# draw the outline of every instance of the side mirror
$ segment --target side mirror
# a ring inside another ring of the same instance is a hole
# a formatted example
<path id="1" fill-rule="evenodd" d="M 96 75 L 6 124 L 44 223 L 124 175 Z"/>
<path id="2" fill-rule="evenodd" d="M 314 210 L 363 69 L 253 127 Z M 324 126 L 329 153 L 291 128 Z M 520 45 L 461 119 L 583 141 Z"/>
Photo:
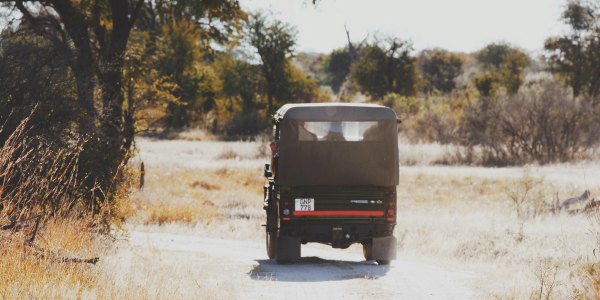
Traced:
<path id="1" fill-rule="evenodd" d="M 265 164 L 264 171 L 264 176 L 267 178 L 271 178 L 272 176 L 271 167 L 270 169 L 270 164 L 266 163 L 268 164 Z"/>

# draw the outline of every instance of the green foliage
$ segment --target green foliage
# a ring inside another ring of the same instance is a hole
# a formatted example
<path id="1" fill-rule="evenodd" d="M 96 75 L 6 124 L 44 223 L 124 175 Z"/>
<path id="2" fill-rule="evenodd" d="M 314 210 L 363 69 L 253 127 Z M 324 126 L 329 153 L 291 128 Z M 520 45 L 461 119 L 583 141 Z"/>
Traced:
<path id="1" fill-rule="evenodd" d="M 499 70 L 502 64 L 504 63 L 506 54 L 514 50 L 509 45 L 505 44 L 498 44 L 492 43 L 477 52 L 475 56 L 480 63 L 488 70 Z"/>
<path id="2" fill-rule="evenodd" d="M 484 72 L 475 77 L 473 80 L 476 88 L 479 92 L 481 96 L 486 97 L 493 96 L 497 91 L 501 80 L 499 77 L 497 72 L 489 71 L 488 72 Z"/>
<path id="3" fill-rule="evenodd" d="M 242 60 L 237 60 L 225 55 L 219 55 L 216 60 L 214 66 L 219 72 L 223 88 L 222 92 L 223 98 L 217 101 L 216 114 L 216 125 L 215 130 L 227 136 L 247 136 L 254 135 L 266 129 L 269 123 L 266 107 L 266 96 L 264 92 L 265 80 L 262 74 L 260 65 L 254 65 Z M 279 103 L 294 102 L 315 102 L 328 100 L 328 96 L 322 92 L 314 79 L 305 75 L 301 70 L 291 64 L 287 64 L 284 73 L 285 86 L 280 95 Z"/>
<path id="4" fill-rule="evenodd" d="M 264 80 L 261 74 L 261 67 L 258 65 L 254 65 L 246 61 L 235 59 L 225 53 L 217 56 L 213 66 L 217 72 L 222 82 L 222 93 L 225 98 L 230 99 L 234 99 L 242 103 L 242 107 L 243 111 L 259 109 L 262 105 L 262 101 L 261 97 L 264 84 Z"/>
<path id="5" fill-rule="evenodd" d="M 250 44 L 253 47 L 260 58 L 262 71 L 266 86 L 265 88 L 267 96 L 267 112 L 272 113 L 276 102 L 284 99 L 288 91 L 286 71 L 290 63 L 289 58 L 293 55 L 294 51 L 296 32 L 294 28 L 287 24 L 277 20 L 269 21 L 265 15 L 258 13 L 250 16 L 247 22 L 245 33 Z"/>
<path id="6" fill-rule="evenodd" d="M 600 94 L 600 41 L 597 36 L 600 36 L 600 9 L 592 4 L 580 1 L 570 1 L 566 9 L 563 13 L 563 20 L 570 28 L 570 32 L 561 36 L 549 38 L 545 43 L 545 48 L 547 52 L 547 58 L 553 71 L 563 77 L 572 89 L 575 96 L 582 94 L 586 94 L 590 96 L 594 104 L 600 103 L 598 97 Z"/>
<path id="7" fill-rule="evenodd" d="M 384 96 L 380 103 L 382 105 L 393 109 L 400 120 L 405 120 L 419 113 L 422 108 L 422 103 L 419 98 L 412 96 L 403 96 L 395 93 L 391 93 Z"/>
<path id="8" fill-rule="evenodd" d="M 562 15 L 562 17 L 566 24 L 570 25 L 573 30 L 578 31 L 586 31 L 598 25 L 596 23 L 598 18 L 597 13 L 589 2 L 587 3 L 583 1 L 575 0 L 577 1 L 569 1 L 565 10 Z"/>
<path id="9" fill-rule="evenodd" d="M 506 44 L 491 44 L 476 53 L 476 57 L 483 67 L 486 72 L 491 73 L 495 73 L 492 77 L 496 77 L 496 81 L 506 89 L 509 94 L 516 94 L 524 81 L 524 77 L 523 72 L 531 63 L 529 56 L 521 50 L 512 47 Z"/>
<path id="10" fill-rule="evenodd" d="M 225 43 L 232 39 L 240 28 L 242 20 L 246 19 L 246 14 L 241 8 L 238 0 L 159 0 L 150 2 L 144 4 L 144 14 L 142 14 L 140 22 L 140 29 L 145 30 L 153 30 L 156 32 L 160 31 L 161 26 L 170 23 L 178 23 L 184 21 L 194 24 L 201 33 L 201 39 L 197 41 L 203 44 L 207 49 L 210 48 L 210 42 Z"/>
<path id="11" fill-rule="evenodd" d="M 505 54 L 503 63 L 501 66 L 499 71 L 502 82 L 505 87 L 510 94 L 515 94 L 518 92 L 524 81 L 524 77 L 523 73 L 524 69 L 530 65 L 530 58 L 524 53 L 518 50 L 514 51 L 510 51 Z"/>
<path id="12" fill-rule="evenodd" d="M 389 93 L 395 93 L 407 96 L 412 96 L 417 94 L 418 77 L 416 66 L 416 59 L 410 55 L 411 47 L 409 43 L 393 39 L 385 43 L 377 43 L 366 46 L 361 50 L 360 55 L 358 59 L 351 68 L 351 77 L 360 91 L 375 99 L 380 99 Z"/>
<path id="13" fill-rule="evenodd" d="M 405 114 L 405 119 L 402 119 L 401 130 L 408 139 L 413 142 L 436 142 L 444 144 L 455 143 L 459 142 L 457 134 L 462 115 L 464 109 L 469 103 L 469 94 L 456 94 L 451 95 L 429 96 L 423 99 L 417 99 L 410 97 L 404 98 L 411 101 L 406 103 L 410 113 Z"/>
<path id="14" fill-rule="evenodd" d="M 286 102 L 298 102 L 303 103 L 328 101 L 329 97 L 326 93 L 321 91 L 315 79 L 307 75 L 301 70 L 292 64 L 289 64 L 286 68 L 285 73 L 287 84 L 287 91 L 283 99 Z"/>
<path id="15" fill-rule="evenodd" d="M 57 145 L 65 145 L 70 137 L 70 128 L 75 124 L 79 113 L 76 108 L 76 96 L 74 79 L 66 63 L 56 47 L 48 41 L 39 37 L 5 30 L 0 37 L 0 119 L 2 123 L 2 129 L 0 133 L 0 144 L 2 144 L 20 123 L 25 118 L 30 115 L 33 108 L 37 106 L 36 113 L 31 117 L 30 124 L 36 125 L 28 131 L 31 136 L 35 136 L 49 140 L 54 140 Z"/>
<path id="16" fill-rule="evenodd" d="M 455 79 L 462 74 L 463 69 L 464 59 L 461 55 L 441 49 L 431 49 L 422 51 L 418 58 L 418 64 L 421 76 L 422 76 L 425 82 L 423 90 L 427 93 L 430 93 L 436 90 L 445 93 L 451 92 L 456 87 Z"/>
<path id="17" fill-rule="evenodd" d="M 329 53 L 323 62 L 323 69 L 326 75 L 325 79 L 325 83 L 331 87 L 334 93 L 338 94 L 340 91 L 340 89 L 346 80 L 350 72 L 351 65 L 351 61 L 350 54 L 347 47 L 346 48 L 336 49 Z"/>
<path id="18" fill-rule="evenodd" d="M 9 18 L 22 18 L 7 21 L 19 25 L 20 32 L 25 35 L 38 38 L 44 42 L 35 41 L 36 47 L 50 45 L 57 51 L 48 51 L 49 56 L 40 51 L 26 58 L 24 73 L 43 68 L 37 79 L 30 74 L 13 77 L 21 81 L 7 86 L 7 108 L 18 98 L 27 99 L 22 104 L 39 97 L 39 101 L 49 105 L 40 109 L 40 115 L 46 116 L 48 120 L 59 114 L 70 114 L 59 118 L 61 122 L 45 124 L 43 119 L 33 122 L 33 126 L 56 132 L 51 126 L 59 126 L 75 137 L 67 142 L 78 138 L 86 141 L 81 152 L 81 176 L 86 176 L 88 191 L 99 185 L 103 192 L 97 197 L 110 199 L 124 179 L 121 169 L 131 153 L 139 109 L 155 99 L 173 101 L 172 93 L 178 94 L 179 99 L 189 100 L 190 107 L 208 109 L 213 105 L 219 86 L 218 78 L 210 68 L 194 63 L 190 67 L 177 58 L 187 61 L 196 60 L 195 48 L 205 49 L 214 41 L 223 42 L 236 29 L 240 19 L 245 17 L 236 0 L 171 1 L 167 0 L 151 1 L 126 0 L 118 1 L 73 1 L 50 0 L 46 1 L 3 1 L 3 6 L 16 13 L 9 14 Z M 160 36 L 163 25 L 190 25 L 170 38 L 163 40 L 147 38 Z M 64 78 L 64 85 L 38 89 L 30 89 L 25 83 L 39 80 L 41 85 L 53 83 L 55 78 Z M 151 71 L 148 66 L 159 63 L 175 77 L 165 78 L 165 73 Z M 181 56 L 168 59 L 163 54 L 171 50 Z M 49 62 L 59 62 L 62 66 L 45 69 Z M 192 48 L 186 48 L 192 35 L 197 44 Z M 129 43 L 133 35 L 147 41 Z M 173 48 L 163 47 L 162 42 L 169 42 Z M 144 38 L 144 31 L 153 32 Z M 9 62 L 2 71 L 11 67 Z M 153 56 L 161 56 L 158 62 Z M 150 96 L 149 100 L 142 100 L 146 96 Z"/>
<path id="19" fill-rule="evenodd" d="M 221 54 L 217 56 L 213 66 L 222 82 L 222 97 L 217 100 L 215 108 L 215 117 L 212 129 L 217 132 L 230 137 L 255 135 L 266 128 L 268 124 L 267 119 L 260 111 L 264 106 L 264 102 L 262 90 L 264 84 L 264 80 L 261 73 L 261 67 L 242 60 L 237 60 L 226 54 Z"/>
<path id="20" fill-rule="evenodd" d="M 177 86 L 172 94 L 179 100 L 168 103 L 165 122 L 168 127 L 180 128 L 188 125 L 214 106 L 215 100 L 220 89 L 220 82 L 212 68 L 203 62 L 202 48 L 200 44 L 202 32 L 196 25 L 188 21 L 183 20 L 177 23 L 171 23 L 163 26 L 161 42 L 158 46 L 159 55 L 158 64 L 159 73 Z"/>
<path id="21" fill-rule="evenodd" d="M 134 124 L 133 130 L 137 133 L 154 129 L 157 121 L 165 118 L 166 112 L 166 108 L 169 103 L 179 101 L 174 92 L 178 87 L 175 83 L 171 82 L 169 76 L 161 75 L 157 67 L 156 68 L 160 53 L 156 51 L 149 51 L 149 43 L 153 40 L 148 31 L 135 31 L 132 33 L 125 59 L 125 64 L 124 77 L 129 79 L 124 87 L 126 102 L 125 100 L 127 115 L 124 117 L 131 119 Z"/>

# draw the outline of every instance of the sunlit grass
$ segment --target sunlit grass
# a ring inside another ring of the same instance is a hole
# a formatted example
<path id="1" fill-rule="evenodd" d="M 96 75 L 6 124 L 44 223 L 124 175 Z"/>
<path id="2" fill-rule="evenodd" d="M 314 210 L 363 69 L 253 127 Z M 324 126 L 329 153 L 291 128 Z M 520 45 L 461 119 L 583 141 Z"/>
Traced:
<path id="1" fill-rule="evenodd" d="M 25 245 L 20 234 L 0 236 L 0 298 L 7 299 L 38 298 L 80 298 L 96 288 L 99 282 L 98 266 L 84 263 L 72 263 L 60 261 L 64 258 L 89 258 L 102 254 L 104 250 L 98 236 L 87 227 L 88 223 L 80 220 L 69 219 L 61 221 L 52 222 L 41 231 L 33 246 Z"/>

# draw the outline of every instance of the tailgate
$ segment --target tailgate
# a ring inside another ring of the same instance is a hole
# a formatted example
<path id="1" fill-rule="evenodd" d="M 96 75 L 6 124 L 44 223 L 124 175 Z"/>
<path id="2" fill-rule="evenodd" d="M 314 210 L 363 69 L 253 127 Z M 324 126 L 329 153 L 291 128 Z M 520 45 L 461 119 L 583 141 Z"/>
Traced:
<path id="1" fill-rule="evenodd" d="M 395 209 L 395 187 L 391 188 L 373 187 L 368 186 L 356 187 L 348 187 L 315 186 L 311 187 L 303 187 L 292 189 L 290 197 L 292 217 L 338 218 L 386 218 L 388 214 L 388 209 L 392 201 Z"/>

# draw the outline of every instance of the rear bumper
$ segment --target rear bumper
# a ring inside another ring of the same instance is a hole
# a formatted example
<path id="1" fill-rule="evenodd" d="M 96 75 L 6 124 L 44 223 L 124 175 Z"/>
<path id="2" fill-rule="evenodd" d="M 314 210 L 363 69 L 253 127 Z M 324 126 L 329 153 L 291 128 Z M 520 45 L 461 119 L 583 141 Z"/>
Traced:
<path id="1" fill-rule="evenodd" d="M 280 227 L 280 233 L 287 236 L 296 237 L 301 239 L 302 243 L 315 242 L 326 244 L 330 244 L 335 248 L 346 248 L 354 243 L 367 243 L 374 238 L 392 236 L 395 225 L 395 222 L 386 222 L 382 219 L 370 218 L 363 218 L 355 220 L 350 220 L 346 218 L 340 218 L 330 217 L 332 218 L 308 219 L 306 218 L 294 219 L 287 221 L 282 221 Z"/>
<path id="2" fill-rule="evenodd" d="M 350 217 L 354 216 L 363 217 L 379 217 L 384 216 L 384 211 L 371 211 L 349 210 L 321 210 L 319 211 L 293 211 L 293 216 L 309 216 L 332 217 Z"/>

